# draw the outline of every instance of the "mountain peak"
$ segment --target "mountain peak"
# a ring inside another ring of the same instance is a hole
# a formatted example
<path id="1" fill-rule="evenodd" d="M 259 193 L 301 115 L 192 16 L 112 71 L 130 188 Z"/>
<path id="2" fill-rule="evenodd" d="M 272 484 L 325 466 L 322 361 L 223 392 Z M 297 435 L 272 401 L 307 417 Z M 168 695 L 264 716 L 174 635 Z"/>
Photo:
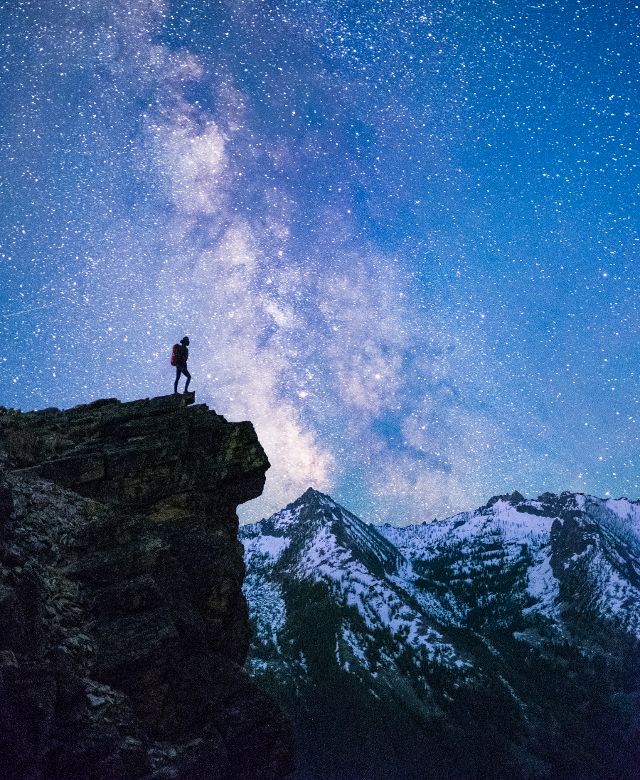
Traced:
<path id="1" fill-rule="evenodd" d="M 315 566 L 317 562 L 314 550 L 318 548 L 326 552 L 326 562 L 333 556 L 337 561 L 346 558 L 361 561 L 366 567 L 381 572 L 393 572 L 403 563 L 403 559 L 393 545 L 372 526 L 359 519 L 329 496 L 310 487 L 296 500 L 277 513 L 255 524 L 242 526 L 240 533 L 246 547 L 249 540 L 261 537 L 263 542 L 253 544 L 253 553 L 269 556 L 274 564 L 286 549 L 296 550 L 300 561 L 305 560 L 304 565 Z M 339 569 L 337 562 L 333 568 Z"/>
<path id="2" fill-rule="evenodd" d="M 299 521 L 308 520 L 313 516 L 318 520 L 329 518 L 332 511 L 347 511 L 336 502 L 332 497 L 317 490 L 310 486 L 299 497 L 271 516 L 260 521 L 260 525 L 274 529 L 284 529 Z"/>
<path id="3" fill-rule="evenodd" d="M 317 501 L 323 498 L 333 502 L 333 500 L 331 497 L 317 490 L 313 487 L 308 487 L 301 496 L 298 497 L 294 502 L 295 505 L 300 501 L 306 501 L 313 500 Z"/>

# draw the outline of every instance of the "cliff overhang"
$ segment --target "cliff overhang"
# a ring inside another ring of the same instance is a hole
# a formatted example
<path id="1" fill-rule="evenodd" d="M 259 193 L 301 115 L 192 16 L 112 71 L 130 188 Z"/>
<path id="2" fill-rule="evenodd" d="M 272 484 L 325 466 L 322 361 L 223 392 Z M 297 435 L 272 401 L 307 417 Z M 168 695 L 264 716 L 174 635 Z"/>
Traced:
<path id="1" fill-rule="evenodd" d="M 3 777 L 132 779 L 158 777 L 275 778 L 285 775 L 290 761 L 289 726 L 272 701 L 253 685 L 242 668 L 250 642 L 247 611 L 241 589 L 244 573 L 236 507 L 261 494 L 269 463 L 250 422 L 230 423 L 187 394 L 128 402 L 106 399 L 65 411 L 50 409 L 27 413 L 0 409 L 0 773 Z"/>

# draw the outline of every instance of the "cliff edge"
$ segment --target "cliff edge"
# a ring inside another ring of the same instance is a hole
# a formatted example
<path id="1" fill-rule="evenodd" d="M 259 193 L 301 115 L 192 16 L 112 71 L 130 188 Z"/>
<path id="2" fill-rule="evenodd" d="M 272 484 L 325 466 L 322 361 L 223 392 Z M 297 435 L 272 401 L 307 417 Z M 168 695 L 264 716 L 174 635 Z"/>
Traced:
<path id="1" fill-rule="evenodd" d="M 266 779 L 284 777 L 290 764 L 289 725 L 274 703 L 253 684 L 242 668 L 249 645 L 249 622 L 241 589 L 244 573 L 236 507 L 261 493 L 269 463 L 249 422 L 230 423 L 187 394 L 122 403 L 112 398 L 64 411 L 54 409 L 25 413 L 0 408 L 0 777 L 24 780 L 133 780 L 139 778 Z"/>

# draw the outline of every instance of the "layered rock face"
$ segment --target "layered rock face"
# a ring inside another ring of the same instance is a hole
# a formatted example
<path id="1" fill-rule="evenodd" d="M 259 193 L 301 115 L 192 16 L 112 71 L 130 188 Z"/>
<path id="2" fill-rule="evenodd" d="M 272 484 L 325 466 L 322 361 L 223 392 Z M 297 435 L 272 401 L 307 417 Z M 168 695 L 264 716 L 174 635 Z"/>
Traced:
<path id="1" fill-rule="evenodd" d="M 0 777 L 33 780 L 168 778 L 277 778 L 285 775 L 290 761 L 289 726 L 275 705 L 251 683 L 242 668 L 250 642 L 247 609 L 241 590 L 244 572 L 236 512 L 238 504 L 260 495 L 269 464 L 250 423 L 231 423 L 194 401 L 192 393 L 124 403 L 110 399 L 64 411 L 53 409 L 30 413 L 0 410 Z"/>

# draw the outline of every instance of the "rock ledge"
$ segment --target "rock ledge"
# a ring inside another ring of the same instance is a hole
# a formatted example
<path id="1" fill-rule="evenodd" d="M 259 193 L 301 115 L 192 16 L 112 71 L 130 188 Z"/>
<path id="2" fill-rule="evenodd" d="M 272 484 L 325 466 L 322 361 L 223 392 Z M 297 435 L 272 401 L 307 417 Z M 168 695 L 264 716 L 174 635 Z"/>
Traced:
<path id="1" fill-rule="evenodd" d="M 0 408 L 0 777 L 35 780 L 135 780 L 139 778 L 277 778 L 285 775 L 290 764 L 290 727 L 272 701 L 254 686 L 242 668 L 250 641 L 247 611 L 241 589 L 244 572 L 236 511 L 237 505 L 261 494 L 269 463 L 249 422 L 230 423 L 187 394 L 122 403 L 111 398 L 65 411 L 54 409 L 25 413 Z"/>

